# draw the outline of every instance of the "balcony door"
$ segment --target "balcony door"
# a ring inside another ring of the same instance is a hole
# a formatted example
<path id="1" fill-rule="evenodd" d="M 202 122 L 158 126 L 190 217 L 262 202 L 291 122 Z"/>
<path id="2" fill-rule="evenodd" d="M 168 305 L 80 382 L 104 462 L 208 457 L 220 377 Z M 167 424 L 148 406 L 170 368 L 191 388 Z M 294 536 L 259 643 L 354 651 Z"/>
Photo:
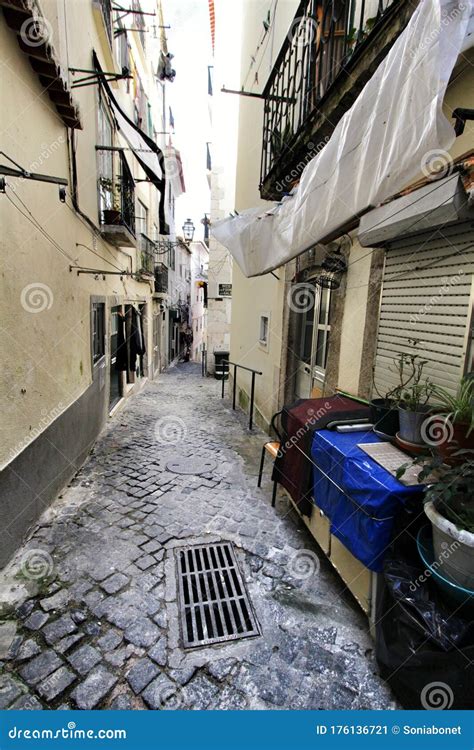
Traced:
<path id="1" fill-rule="evenodd" d="M 331 294 L 330 290 L 319 287 L 313 279 L 300 285 L 300 298 L 305 300 L 300 311 L 295 313 L 298 317 L 298 330 L 296 346 L 297 355 L 295 392 L 296 398 L 304 398 L 317 397 L 322 394 L 324 383 L 329 342 L 330 324 L 330 308 Z"/>
<path id="2" fill-rule="evenodd" d="M 101 216 L 103 210 L 113 209 L 114 178 L 114 160 L 113 141 L 114 139 L 112 122 L 103 101 L 101 101 L 99 107 L 98 130 L 99 146 L 104 148 L 97 150 L 99 183 L 98 187 L 99 199 L 99 208 Z"/>

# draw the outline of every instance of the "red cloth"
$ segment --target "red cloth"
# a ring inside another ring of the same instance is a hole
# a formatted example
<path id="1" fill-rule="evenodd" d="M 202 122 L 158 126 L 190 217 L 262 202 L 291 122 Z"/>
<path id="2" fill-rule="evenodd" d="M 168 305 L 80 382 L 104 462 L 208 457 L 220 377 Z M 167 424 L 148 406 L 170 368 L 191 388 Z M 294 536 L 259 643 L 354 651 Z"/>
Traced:
<path id="1" fill-rule="evenodd" d="M 283 407 L 281 418 L 282 430 L 280 451 L 274 463 L 272 479 L 282 485 L 289 493 L 301 512 L 309 517 L 312 509 L 312 472 L 311 445 L 314 431 L 325 429 L 328 423 L 336 420 L 369 418 L 369 406 L 345 396 L 336 395 L 324 398 L 299 400 L 290 406 Z"/>

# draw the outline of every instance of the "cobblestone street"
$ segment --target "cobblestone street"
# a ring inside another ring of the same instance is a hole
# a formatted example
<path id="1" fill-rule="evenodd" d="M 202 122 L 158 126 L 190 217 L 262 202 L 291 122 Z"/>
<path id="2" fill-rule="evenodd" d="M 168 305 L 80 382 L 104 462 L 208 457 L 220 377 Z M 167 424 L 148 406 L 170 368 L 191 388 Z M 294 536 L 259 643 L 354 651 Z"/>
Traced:
<path id="1" fill-rule="evenodd" d="M 10 606 L 4 604 L 0 629 L 0 644 L 9 648 L 0 666 L 0 708 L 161 709 L 368 709 L 394 707 L 393 697 L 377 673 L 366 619 L 321 553 L 284 495 L 278 495 L 276 509 L 272 509 L 269 459 L 261 489 L 256 487 L 260 449 L 266 436 L 256 428 L 251 436 L 246 429 L 246 417 L 220 398 L 220 382 L 201 378 L 200 367 L 186 364 L 170 369 L 136 395 L 110 421 L 82 470 L 42 518 L 5 573 L 11 582 Z M 262 635 L 186 650 L 182 648 L 175 564 L 177 546 L 223 540 L 232 541 Z"/>

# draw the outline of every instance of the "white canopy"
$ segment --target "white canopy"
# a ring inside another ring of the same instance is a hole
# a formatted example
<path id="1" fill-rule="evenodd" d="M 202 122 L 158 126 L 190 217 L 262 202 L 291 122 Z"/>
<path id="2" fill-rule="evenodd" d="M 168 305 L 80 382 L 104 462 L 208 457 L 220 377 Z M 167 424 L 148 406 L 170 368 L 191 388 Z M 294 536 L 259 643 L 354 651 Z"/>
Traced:
<path id="1" fill-rule="evenodd" d="M 230 251 L 245 275 L 249 277 L 261 275 L 282 265 L 342 227 L 363 211 L 379 204 L 402 189 L 419 176 L 427 164 L 439 159 L 449 161 L 447 152 L 455 138 L 453 127 L 443 114 L 442 107 L 447 85 L 460 52 L 472 45 L 472 19 L 474 0 L 422 0 L 406 27 L 355 102 L 340 120 L 327 144 L 305 167 L 298 188 L 293 194 L 269 210 L 259 207 L 216 223 L 211 228 L 212 235 Z"/>

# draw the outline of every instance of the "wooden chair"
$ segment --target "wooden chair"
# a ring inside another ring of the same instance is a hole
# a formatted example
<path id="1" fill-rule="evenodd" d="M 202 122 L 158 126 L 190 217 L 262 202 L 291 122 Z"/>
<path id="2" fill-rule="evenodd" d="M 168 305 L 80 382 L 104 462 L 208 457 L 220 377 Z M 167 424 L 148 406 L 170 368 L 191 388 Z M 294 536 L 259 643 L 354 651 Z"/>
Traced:
<path id="1" fill-rule="evenodd" d="M 263 473 L 265 454 L 268 452 L 274 461 L 280 449 L 282 440 L 281 435 L 281 422 L 280 424 L 281 410 L 273 415 L 271 420 L 270 431 L 275 433 L 278 439 L 279 440 L 272 440 L 268 441 L 263 445 L 262 449 L 257 487 L 260 487 Z M 273 483 L 272 502 L 272 507 L 275 507 L 277 486 L 278 482 L 274 481 Z"/>

